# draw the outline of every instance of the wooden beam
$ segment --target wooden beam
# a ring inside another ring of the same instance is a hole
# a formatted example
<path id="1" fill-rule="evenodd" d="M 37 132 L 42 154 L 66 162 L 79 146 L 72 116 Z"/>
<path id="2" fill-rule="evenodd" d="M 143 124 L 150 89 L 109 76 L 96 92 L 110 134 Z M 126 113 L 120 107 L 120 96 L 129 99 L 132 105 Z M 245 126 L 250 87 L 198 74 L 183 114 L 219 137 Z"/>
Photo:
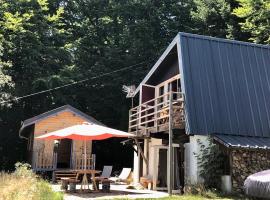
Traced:
<path id="1" fill-rule="evenodd" d="M 149 166 L 149 163 L 147 158 L 146 158 L 142 149 L 138 141 L 138 139 L 134 138 L 136 139 L 134 139 L 136 144 L 138 148 L 138 152 L 140 152 L 140 154 L 142 157 L 148 169 Z"/>
<path id="2" fill-rule="evenodd" d="M 146 146 L 147 144 L 146 149 L 146 158 L 149 162 L 149 138 L 147 138 L 146 141 Z M 149 163 L 146 167 L 146 174 L 149 175 Z"/>
<path id="3" fill-rule="evenodd" d="M 172 101 L 172 92 L 170 95 L 169 112 L 169 142 L 168 153 L 167 170 L 167 181 L 168 191 L 169 195 L 172 195 L 173 175 L 173 164 L 174 166 L 173 159 L 173 139 L 172 141 L 173 133 L 172 127 L 173 119 Z"/>

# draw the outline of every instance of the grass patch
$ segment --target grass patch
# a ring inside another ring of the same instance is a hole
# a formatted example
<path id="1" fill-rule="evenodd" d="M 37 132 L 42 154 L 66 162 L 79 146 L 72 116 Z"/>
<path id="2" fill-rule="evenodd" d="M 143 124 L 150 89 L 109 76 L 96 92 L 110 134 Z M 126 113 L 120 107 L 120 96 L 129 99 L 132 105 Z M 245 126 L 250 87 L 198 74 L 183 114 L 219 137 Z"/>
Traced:
<path id="1" fill-rule="evenodd" d="M 232 197 L 226 196 L 225 196 L 221 194 L 214 192 L 208 191 L 210 192 L 206 192 L 202 195 L 194 195 L 190 194 L 186 195 L 175 195 L 168 197 L 160 198 L 158 199 L 165 200 L 242 200 L 246 199 L 239 196 Z M 147 199 L 139 198 L 135 200 L 157 200 L 155 199 Z M 123 200 L 124 199 L 118 198 L 116 199 L 121 200 Z"/>
<path id="2" fill-rule="evenodd" d="M 59 192 L 54 192 L 48 182 L 42 179 L 37 177 L 30 169 L 28 164 L 24 164 L 16 163 L 16 169 L 13 173 L 9 173 L 1 172 L 0 175 L 0 200 L 26 200 L 24 199 L 31 200 L 63 200 L 63 194 Z"/>

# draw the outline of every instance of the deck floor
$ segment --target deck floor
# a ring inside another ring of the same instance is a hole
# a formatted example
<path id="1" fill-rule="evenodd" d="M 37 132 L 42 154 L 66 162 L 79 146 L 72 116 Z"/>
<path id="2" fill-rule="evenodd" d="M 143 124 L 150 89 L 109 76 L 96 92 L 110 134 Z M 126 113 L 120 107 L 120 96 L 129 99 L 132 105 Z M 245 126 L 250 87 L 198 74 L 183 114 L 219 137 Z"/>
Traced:
<path id="1" fill-rule="evenodd" d="M 109 193 L 96 192 L 88 193 L 65 193 L 64 198 L 64 200 L 78 200 L 107 199 L 113 199 L 115 198 L 120 199 L 118 198 L 125 199 L 130 199 L 143 198 L 143 199 L 147 198 L 151 199 L 156 198 L 160 198 L 167 197 L 169 193 L 164 192 L 148 190 L 146 190 L 126 189 L 128 185 L 121 185 L 111 184 L 111 192 Z M 61 191 L 60 189 L 60 185 L 52 185 L 53 189 L 56 191 Z M 79 191 L 80 186 L 78 184 L 77 188 Z M 91 184 L 89 188 L 92 188 Z"/>

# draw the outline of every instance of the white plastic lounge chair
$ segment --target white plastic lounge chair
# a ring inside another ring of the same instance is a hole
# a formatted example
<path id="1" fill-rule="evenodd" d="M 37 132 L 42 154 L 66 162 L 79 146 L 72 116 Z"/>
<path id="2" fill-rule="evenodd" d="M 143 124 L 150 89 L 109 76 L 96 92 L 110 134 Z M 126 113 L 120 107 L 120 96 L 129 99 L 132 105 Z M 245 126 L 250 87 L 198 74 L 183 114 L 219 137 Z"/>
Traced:
<path id="1" fill-rule="evenodd" d="M 97 182 L 98 181 L 101 181 L 105 179 L 109 179 L 111 175 L 112 170 L 112 166 L 104 166 L 103 169 L 102 173 L 100 177 L 96 177 Z"/>
<path id="2" fill-rule="evenodd" d="M 122 171 L 118 177 L 112 177 L 108 179 L 112 181 L 115 182 L 127 182 L 127 180 L 131 172 L 131 168 L 123 168 Z"/>

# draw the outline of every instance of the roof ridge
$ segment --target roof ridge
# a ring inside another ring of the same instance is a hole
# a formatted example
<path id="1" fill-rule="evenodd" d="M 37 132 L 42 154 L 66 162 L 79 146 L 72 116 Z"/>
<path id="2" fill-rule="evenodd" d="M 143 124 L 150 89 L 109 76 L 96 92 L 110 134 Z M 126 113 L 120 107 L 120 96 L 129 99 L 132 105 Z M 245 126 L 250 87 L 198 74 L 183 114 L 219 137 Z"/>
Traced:
<path id="1" fill-rule="evenodd" d="M 216 37 L 204 35 L 190 33 L 182 32 L 177 33 L 181 36 L 185 36 L 190 37 L 201 39 L 217 41 L 227 43 L 240 44 L 238 45 L 252 46 L 257 47 L 270 49 L 270 45 L 265 44 L 261 44 L 250 42 L 243 41 L 231 39 L 225 38 Z"/>

